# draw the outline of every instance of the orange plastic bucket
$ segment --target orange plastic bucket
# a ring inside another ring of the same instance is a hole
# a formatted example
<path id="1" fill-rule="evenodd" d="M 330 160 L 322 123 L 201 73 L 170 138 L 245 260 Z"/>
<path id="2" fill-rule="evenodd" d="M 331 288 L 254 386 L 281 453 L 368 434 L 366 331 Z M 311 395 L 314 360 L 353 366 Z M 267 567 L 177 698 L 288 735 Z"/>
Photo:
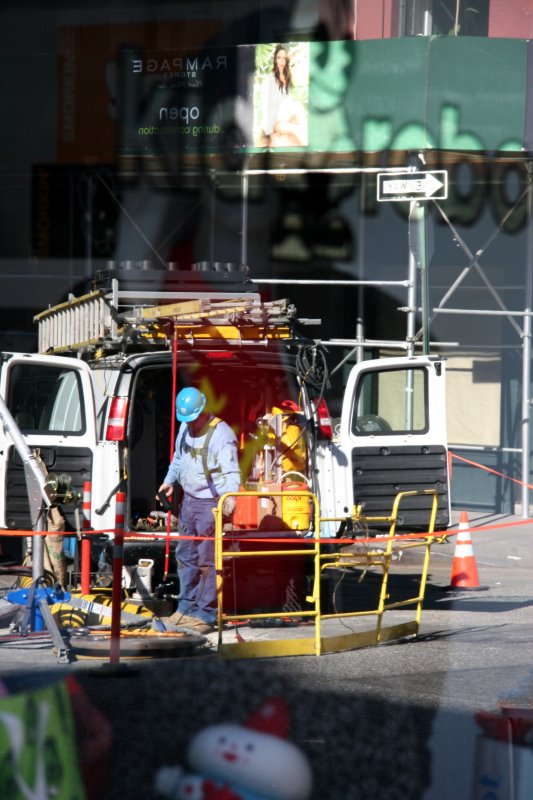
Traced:
<path id="1" fill-rule="evenodd" d="M 282 500 L 282 517 L 285 524 L 291 529 L 305 531 L 309 529 L 310 523 L 310 503 L 308 494 L 295 494 L 295 492 L 308 492 L 308 486 L 306 482 L 302 481 L 291 481 L 282 483 L 281 488 L 283 493 Z"/>

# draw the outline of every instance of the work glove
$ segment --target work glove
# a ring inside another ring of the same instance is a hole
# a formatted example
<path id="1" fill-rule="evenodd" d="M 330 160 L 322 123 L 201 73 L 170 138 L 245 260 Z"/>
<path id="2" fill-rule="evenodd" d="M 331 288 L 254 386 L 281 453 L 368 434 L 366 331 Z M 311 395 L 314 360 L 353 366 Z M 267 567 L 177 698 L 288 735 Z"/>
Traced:
<path id="1" fill-rule="evenodd" d="M 222 513 L 223 517 L 231 517 L 235 511 L 236 505 L 236 496 L 228 496 L 224 501 L 222 507 Z"/>

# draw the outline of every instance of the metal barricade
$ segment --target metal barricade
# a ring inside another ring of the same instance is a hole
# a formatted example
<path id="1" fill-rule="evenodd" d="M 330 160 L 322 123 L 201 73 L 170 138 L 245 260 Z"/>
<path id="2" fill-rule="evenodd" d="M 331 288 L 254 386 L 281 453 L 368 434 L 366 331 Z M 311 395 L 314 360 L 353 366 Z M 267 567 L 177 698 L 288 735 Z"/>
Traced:
<path id="1" fill-rule="evenodd" d="M 250 491 L 226 494 L 221 497 L 215 512 L 215 560 L 218 602 L 218 653 L 225 658 L 256 658 L 298 655 L 317 655 L 361 648 L 416 635 L 419 629 L 428 573 L 431 547 L 437 537 L 434 531 L 438 504 L 438 492 L 431 490 L 401 492 L 396 496 L 390 516 L 371 517 L 363 515 L 360 507 L 355 507 L 351 516 L 352 522 L 364 525 L 371 523 L 387 523 L 390 531 L 360 552 L 323 552 L 322 547 L 326 542 L 328 551 L 335 546 L 340 548 L 346 545 L 346 539 L 320 539 L 321 522 L 343 522 L 344 518 L 321 518 L 318 498 L 312 493 L 304 490 L 292 493 L 307 496 L 313 507 L 312 535 L 301 539 L 308 547 L 273 550 L 236 551 L 224 552 L 224 537 L 222 507 L 227 496 L 250 496 L 265 497 L 264 492 Z M 289 558 L 306 556 L 313 559 L 313 590 L 305 599 L 311 608 L 290 612 L 282 611 L 285 618 L 297 617 L 314 623 L 314 636 L 287 634 L 283 639 L 227 642 L 222 641 L 224 624 L 233 621 L 265 619 L 280 617 L 280 612 L 245 614 L 228 614 L 223 612 L 224 582 L 224 560 L 228 558 L 248 558 L 251 556 Z M 364 569 L 379 567 L 383 572 L 377 607 L 369 610 L 334 613 L 321 613 L 321 577 L 328 570 L 339 567 Z M 402 551 L 413 548 L 424 548 L 418 594 L 396 602 L 388 602 L 389 572 L 394 553 L 400 539 Z M 403 499 L 421 494 L 431 495 L 432 500 L 428 531 L 420 534 L 408 534 L 397 538 L 396 527 L 400 506 Z M 376 618 L 375 627 L 368 630 L 324 635 L 322 623 L 328 620 L 340 620 L 346 617 L 372 617 Z M 406 606 L 415 606 L 415 618 L 386 628 L 383 624 L 384 613 Z M 283 497 L 283 491 L 272 491 L 267 494 L 273 497 Z"/>

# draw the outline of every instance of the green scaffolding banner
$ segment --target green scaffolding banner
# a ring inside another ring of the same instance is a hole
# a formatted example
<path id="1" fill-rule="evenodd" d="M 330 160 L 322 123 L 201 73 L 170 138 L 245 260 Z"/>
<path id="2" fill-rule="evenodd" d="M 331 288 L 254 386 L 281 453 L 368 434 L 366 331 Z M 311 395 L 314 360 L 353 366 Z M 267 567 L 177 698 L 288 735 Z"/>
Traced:
<path id="1" fill-rule="evenodd" d="M 315 43 L 311 48 L 310 107 L 311 150 L 332 152 L 434 149 L 456 151 L 520 151 L 524 143 L 524 117 L 526 93 L 526 45 L 525 41 L 475 38 L 415 37 L 381 41 Z"/>

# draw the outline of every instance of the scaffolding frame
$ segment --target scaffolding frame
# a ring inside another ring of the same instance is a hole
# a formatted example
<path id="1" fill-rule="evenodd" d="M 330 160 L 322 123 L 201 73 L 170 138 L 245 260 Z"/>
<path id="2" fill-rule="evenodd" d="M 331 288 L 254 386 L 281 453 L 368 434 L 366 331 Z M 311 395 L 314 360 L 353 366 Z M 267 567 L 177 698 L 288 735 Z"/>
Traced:
<path id="1" fill-rule="evenodd" d="M 505 316 L 522 341 L 521 444 L 521 480 L 522 518 L 529 518 L 529 498 L 531 406 L 530 390 L 532 345 L 533 287 L 533 163 L 529 160 L 524 160 L 527 177 L 527 185 L 513 205 L 504 215 L 493 233 L 475 253 L 470 249 L 453 224 L 438 201 L 430 198 L 410 203 L 409 225 L 411 225 L 416 208 L 423 210 L 418 224 L 425 229 L 425 203 L 432 202 L 469 261 L 429 316 L 427 266 L 422 264 L 422 305 L 419 309 L 416 303 L 416 263 L 410 242 L 408 250 L 409 254 L 408 278 L 403 281 L 330 280 L 314 281 L 283 279 L 252 279 L 255 284 L 263 283 L 293 285 L 339 285 L 360 287 L 369 286 L 401 286 L 408 289 L 407 306 L 401 309 L 407 313 L 407 327 L 405 344 L 398 341 L 381 344 L 406 350 L 407 354 L 412 354 L 416 343 L 422 338 L 425 351 L 430 349 L 429 326 L 437 314 L 464 314 L 494 316 Z M 509 310 L 478 261 L 502 230 L 505 223 L 527 197 L 527 245 L 525 279 L 525 305 L 522 311 Z M 323 167 L 244 169 L 240 171 L 242 204 L 241 223 L 241 263 L 247 264 L 249 178 L 254 175 L 291 176 L 310 174 L 374 174 L 386 172 L 396 174 L 417 171 L 415 166 L 401 167 Z M 446 303 L 455 293 L 474 267 L 499 309 L 461 309 L 445 308 Z M 364 346 L 377 346 L 365 338 L 363 304 L 361 298 L 358 307 L 356 339 L 351 342 L 357 361 L 362 360 Z M 423 326 L 419 331 L 415 329 L 417 311 L 422 311 Z M 424 154 L 418 153 L 419 162 L 425 164 Z M 523 318 L 523 327 L 516 322 L 515 317 Z M 214 219 L 211 220 L 211 236 L 214 236 Z M 339 344 L 334 341 L 322 344 Z"/>

